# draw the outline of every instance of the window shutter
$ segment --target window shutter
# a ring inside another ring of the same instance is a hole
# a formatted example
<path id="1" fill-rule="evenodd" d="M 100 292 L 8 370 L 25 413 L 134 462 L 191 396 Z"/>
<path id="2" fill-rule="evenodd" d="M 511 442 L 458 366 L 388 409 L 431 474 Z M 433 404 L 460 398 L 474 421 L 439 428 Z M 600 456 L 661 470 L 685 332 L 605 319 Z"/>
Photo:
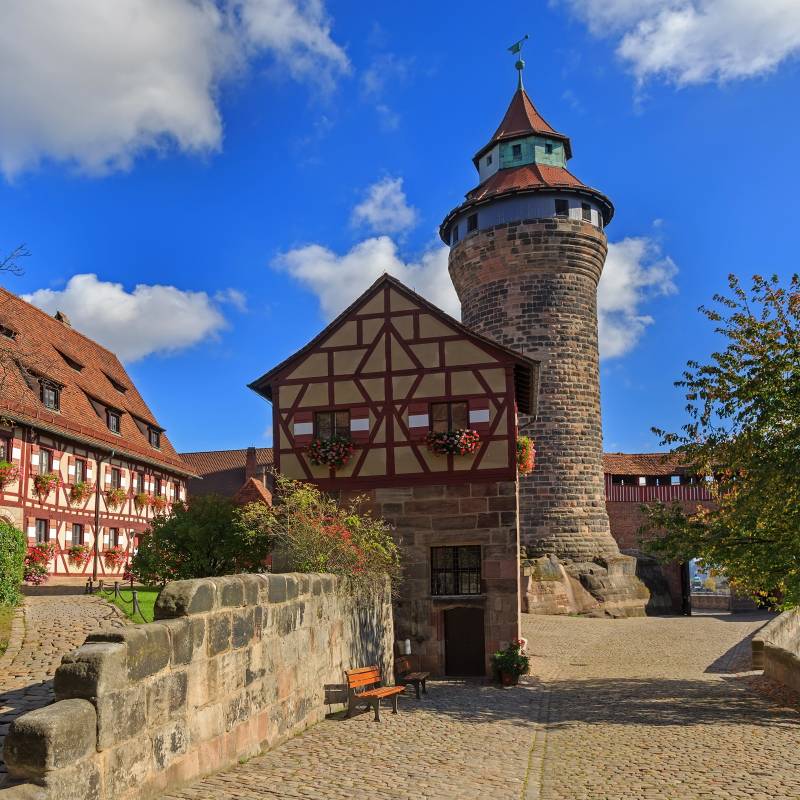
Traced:
<path id="1" fill-rule="evenodd" d="M 294 415 L 292 422 L 293 423 L 292 430 L 295 447 L 304 447 L 310 444 L 313 438 L 313 412 L 307 411 L 297 411 Z"/>
<path id="2" fill-rule="evenodd" d="M 407 418 L 410 437 L 411 441 L 424 441 L 427 437 L 430 428 L 429 411 L 429 407 L 427 402 L 412 401 L 408 407 L 408 414 Z"/>
<path id="3" fill-rule="evenodd" d="M 490 431 L 490 408 L 488 398 L 478 398 L 469 400 L 469 416 L 470 428 L 482 435 L 488 435 Z"/>
<path id="4" fill-rule="evenodd" d="M 350 432 L 351 440 L 355 443 L 365 443 L 369 441 L 370 433 L 370 421 L 369 408 L 365 406 L 361 407 L 355 407 L 350 410 Z"/>

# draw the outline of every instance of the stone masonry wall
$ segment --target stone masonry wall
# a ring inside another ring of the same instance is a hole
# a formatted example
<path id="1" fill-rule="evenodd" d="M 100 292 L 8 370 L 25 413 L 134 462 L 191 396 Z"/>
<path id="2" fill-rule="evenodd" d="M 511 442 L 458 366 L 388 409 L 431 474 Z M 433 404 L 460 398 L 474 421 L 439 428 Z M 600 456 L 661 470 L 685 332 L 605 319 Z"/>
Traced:
<path id="1" fill-rule="evenodd" d="M 247 575 L 174 582 L 165 587 L 156 603 L 157 622 L 91 635 L 83 646 L 65 657 L 55 676 L 56 703 L 18 718 L 9 730 L 4 755 L 11 777 L 28 782 L 6 790 L 8 798 L 122 800 L 155 797 L 167 789 L 236 763 L 240 758 L 252 756 L 322 719 L 332 703 L 343 701 L 344 670 L 378 663 L 387 681 L 392 682 L 393 627 L 389 593 L 379 598 L 352 598 L 338 591 L 336 578 L 329 575 Z"/>
<path id="2" fill-rule="evenodd" d="M 800 609 L 793 609 L 781 614 L 755 634 L 751 642 L 752 652 L 752 669 L 764 669 L 764 675 L 791 688 L 800 693 Z"/>
<path id="3" fill-rule="evenodd" d="M 420 667 L 437 675 L 446 674 L 444 612 L 454 607 L 477 607 L 484 611 L 485 673 L 490 674 L 492 653 L 520 636 L 519 572 L 520 568 L 517 494 L 515 481 L 472 481 L 450 485 L 420 485 L 373 489 L 368 495 L 372 512 L 383 517 L 394 527 L 396 540 L 401 550 L 404 572 L 394 610 L 395 629 L 398 640 L 411 639 L 413 655 L 419 659 Z M 431 596 L 431 547 L 480 545 L 482 588 L 479 596 Z"/>
<path id="4" fill-rule="evenodd" d="M 462 320 L 467 326 L 543 362 L 537 420 L 520 417 L 520 432 L 533 436 L 537 451 L 535 472 L 520 481 L 520 530 L 522 544 L 537 552 L 552 552 L 561 557 L 585 562 L 619 555 L 609 529 L 603 482 L 596 291 L 608 247 L 604 232 L 580 220 L 550 218 L 498 225 L 470 235 L 450 250 L 449 271 L 462 305 Z"/>

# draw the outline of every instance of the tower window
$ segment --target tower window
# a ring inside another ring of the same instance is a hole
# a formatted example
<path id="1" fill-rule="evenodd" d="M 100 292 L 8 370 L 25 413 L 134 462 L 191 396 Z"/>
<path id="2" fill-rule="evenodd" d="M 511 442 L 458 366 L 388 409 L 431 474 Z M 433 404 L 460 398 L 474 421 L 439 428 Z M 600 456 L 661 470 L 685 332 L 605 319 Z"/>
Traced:
<path id="1" fill-rule="evenodd" d="M 545 154 L 549 155 L 553 153 L 553 144 L 549 142 L 548 142 L 544 144 Z"/>
<path id="2" fill-rule="evenodd" d="M 583 220 L 591 222 L 591 206 L 586 203 L 582 203 L 581 206 L 582 212 L 582 216 Z"/>
<path id="3" fill-rule="evenodd" d="M 477 230 L 478 226 L 478 217 L 477 212 L 473 214 L 468 216 L 467 219 L 467 233 L 472 232 Z"/>
<path id="4" fill-rule="evenodd" d="M 485 162 L 486 166 L 487 166 L 491 165 L 493 161 L 493 157 L 492 154 L 490 154 L 486 156 Z"/>
<path id="5" fill-rule="evenodd" d="M 516 160 L 522 157 L 522 144 L 513 144 L 512 147 L 512 158 Z"/>
<path id="6" fill-rule="evenodd" d="M 567 200 L 561 199 L 555 199 L 555 215 L 564 217 L 569 216 L 569 204 Z"/>
<path id="7" fill-rule="evenodd" d="M 458 242 L 459 238 L 459 232 L 458 225 L 454 225 L 452 229 L 451 236 L 451 246 Z"/>

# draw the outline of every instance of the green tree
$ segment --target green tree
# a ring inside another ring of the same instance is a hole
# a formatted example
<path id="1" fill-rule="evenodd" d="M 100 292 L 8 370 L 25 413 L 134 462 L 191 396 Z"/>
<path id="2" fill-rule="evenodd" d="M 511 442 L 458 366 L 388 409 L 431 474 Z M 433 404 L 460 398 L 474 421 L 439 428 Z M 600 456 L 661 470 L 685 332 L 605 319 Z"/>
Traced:
<path id="1" fill-rule="evenodd" d="M 27 547 L 26 537 L 23 532 L 7 522 L 0 520 L 0 605 L 15 605 L 19 602 L 20 596 L 19 588 L 23 579 L 24 563 Z"/>
<path id="2" fill-rule="evenodd" d="M 677 434 L 655 429 L 664 444 L 674 447 L 697 473 L 713 479 L 708 485 L 719 508 L 686 514 L 679 507 L 656 504 L 646 509 L 648 519 L 642 531 L 664 530 L 667 535 L 647 545 L 662 556 L 686 560 L 694 556 L 727 576 L 735 590 L 779 602 L 786 608 L 800 604 L 800 276 L 795 274 L 784 289 L 777 277 L 754 276 L 751 291 L 746 291 L 735 276 L 729 276 L 730 296 L 714 296 L 715 308 L 700 308 L 724 339 L 724 349 L 713 353 L 708 364 L 691 361 L 677 385 L 686 391 L 688 421 Z"/>
<path id="3" fill-rule="evenodd" d="M 262 522 L 268 508 L 260 504 L 240 508 L 227 498 L 210 495 L 193 497 L 190 503 L 175 503 L 170 514 L 155 517 L 148 532 L 141 538 L 139 548 L 131 564 L 132 571 L 143 583 L 155 585 L 171 580 L 263 571 L 272 546 L 271 532 Z"/>

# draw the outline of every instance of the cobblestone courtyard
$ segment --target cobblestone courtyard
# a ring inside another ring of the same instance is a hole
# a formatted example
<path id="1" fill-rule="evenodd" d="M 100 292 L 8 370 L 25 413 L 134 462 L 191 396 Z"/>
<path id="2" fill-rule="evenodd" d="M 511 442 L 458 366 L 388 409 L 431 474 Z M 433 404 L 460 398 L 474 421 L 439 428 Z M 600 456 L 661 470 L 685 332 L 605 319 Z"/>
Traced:
<path id="1" fill-rule="evenodd" d="M 15 625 L 17 637 L 13 629 L 8 651 L 0 660 L 0 789 L 6 772 L 2 757 L 2 744 L 11 722 L 19 715 L 51 703 L 53 699 L 52 677 L 64 654 L 81 645 L 89 633 L 100 628 L 117 627 L 125 624 L 110 605 L 96 597 L 60 594 L 47 596 L 34 596 L 25 598 L 24 613 Z"/>
<path id="2" fill-rule="evenodd" d="M 401 713 L 375 725 L 367 714 L 350 721 L 328 720 L 267 754 L 168 797 L 174 800 L 204 800 L 214 798 L 313 798 L 467 800 L 490 797 L 499 800 L 619 800 L 719 798 L 779 799 L 800 798 L 800 714 L 778 707 L 747 690 L 741 677 L 749 663 L 749 636 L 763 624 L 765 617 L 691 617 L 618 620 L 541 617 L 523 618 L 537 675 L 516 689 L 436 682 L 422 704 L 409 697 L 401 698 Z"/>

